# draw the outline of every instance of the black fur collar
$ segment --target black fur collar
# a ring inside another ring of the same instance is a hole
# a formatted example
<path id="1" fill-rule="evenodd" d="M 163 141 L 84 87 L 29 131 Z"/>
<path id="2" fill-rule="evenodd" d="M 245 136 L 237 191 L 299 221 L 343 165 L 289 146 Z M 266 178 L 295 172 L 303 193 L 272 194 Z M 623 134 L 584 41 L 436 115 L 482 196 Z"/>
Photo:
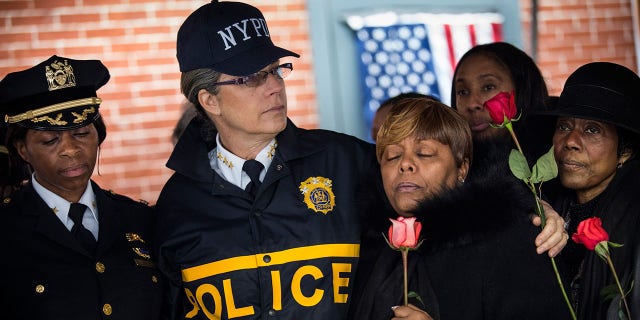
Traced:
<path id="1" fill-rule="evenodd" d="M 533 195 L 523 182 L 510 175 L 494 176 L 490 179 L 486 178 L 469 181 L 463 185 L 454 189 L 446 191 L 438 198 L 427 200 L 420 204 L 414 213 L 423 226 L 422 236 L 430 248 L 448 247 L 466 244 L 497 233 L 501 229 L 510 224 L 527 219 L 534 213 L 534 204 Z"/>
<path id="2" fill-rule="evenodd" d="M 422 237 L 428 242 L 422 247 L 435 248 L 463 245 L 494 234 L 507 225 L 525 219 L 530 221 L 530 215 L 535 213 L 533 195 L 522 181 L 514 177 L 508 167 L 508 156 L 511 148 L 510 144 L 503 141 L 474 141 L 474 161 L 467 180 L 462 186 L 444 192 L 437 198 L 423 201 L 413 213 L 423 225 Z M 386 206 L 378 206 L 361 213 L 364 224 L 364 238 L 377 238 L 387 233 L 391 224 L 388 218 L 397 219 L 397 215 L 386 200 Z"/>

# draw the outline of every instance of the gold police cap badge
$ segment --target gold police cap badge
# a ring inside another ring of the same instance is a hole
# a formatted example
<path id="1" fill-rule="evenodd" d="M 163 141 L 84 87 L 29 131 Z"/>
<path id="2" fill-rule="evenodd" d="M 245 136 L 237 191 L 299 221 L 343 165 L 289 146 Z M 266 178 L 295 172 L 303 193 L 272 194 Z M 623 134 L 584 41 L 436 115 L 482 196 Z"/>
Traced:
<path id="1" fill-rule="evenodd" d="M 332 180 L 324 177 L 310 177 L 300 184 L 299 188 L 304 198 L 304 202 L 306 203 L 308 208 L 317 212 L 321 212 L 325 215 L 335 207 L 335 196 L 332 190 Z"/>
<path id="2" fill-rule="evenodd" d="M 24 127 L 37 130 L 70 130 L 85 126 L 97 120 L 100 116 L 98 109 L 102 100 L 97 97 L 97 90 L 109 80 L 109 73 L 105 66 L 98 60 L 76 60 L 55 55 L 31 68 L 7 74 L 0 82 L 0 107 L 6 124 L 18 124 Z"/>

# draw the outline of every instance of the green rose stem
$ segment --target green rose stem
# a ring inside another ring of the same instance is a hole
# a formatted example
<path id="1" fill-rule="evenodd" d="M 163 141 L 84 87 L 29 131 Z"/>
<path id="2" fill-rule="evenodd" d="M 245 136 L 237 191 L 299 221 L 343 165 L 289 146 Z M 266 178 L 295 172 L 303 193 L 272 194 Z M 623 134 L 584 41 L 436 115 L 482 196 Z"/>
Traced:
<path id="1" fill-rule="evenodd" d="M 630 320 L 630 310 L 627 303 L 625 296 L 625 294 L 622 288 L 615 269 L 612 261 L 609 256 L 608 254 L 606 258 L 609 266 L 613 274 L 616 284 L 618 288 L 621 293 L 621 297 L 625 307 L 628 316 Z M 405 275 L 405 282 L 406 280 L 406 273 Z"/>
<path id="2" fill-rule="evenodd" d="M 505 126 L 508 130 L 520 153 L 523 153 L 522 149 L 517 138 L 513 129 L 513 126 L 511 121 L 505 116 Z"/>
<path id="3" fill-rule="evenodd" d="M 404 306 L 408 306 L 408 265 L 408 253 L 409 249 L 407 248 L 400 248 L 400 249 L 402 256 L 403 267 L 404 279 L 403 278 L 404 284 Z"/>
<path id="4" fill-rule="evenodd" d="M 572 319 L 576 320 L 577 318 L 569 299 L 565 289 L 556 264 L 554 257 L 550 257 L 551 261 L 555 274 L 556 278 L 561 290 L 565 301 L 571 313 Z M 527 180 L 527 185 L 534 195 L 536 207 L 536 212 L 541 219 L 541 226 L 543 229 L 546 224 L 546 217 L 544 213 L 544 210 L 541 205 L 539 197 L 537 195 L 535 187 L 531 180 Z M 513 129 L 512 122 L 505 115 L 505 121 L 504 125 L 509 132 L 518 150 L 522 155 L 524 157 L 523 151 L 521 147 Z M 617 283 L 617 277 L 614 271 L 614 275 L 616 278 Z M 618 284 L 619 288 L 620 288 L 619 282 Z M 625 305 L 626 307 L 626 300 Z"/>
<path id="5" fill-rule="evenodd" d="M 623 301 L 626 311 L 629 320 L 630 318 L 631 320 L 631 314 L 625 297 L 625 293 L 623 290 L 618 277 L 609 253 L 608 246 L 605 240 L 602 242 L 598 243 L 597 246 L 602 247 L 605 254 L 602 254 L 603 258 L 606 260 L 608 265 L 612 272 L 615 281 L 619 291 L 620 291 L 622 301 Z"/>

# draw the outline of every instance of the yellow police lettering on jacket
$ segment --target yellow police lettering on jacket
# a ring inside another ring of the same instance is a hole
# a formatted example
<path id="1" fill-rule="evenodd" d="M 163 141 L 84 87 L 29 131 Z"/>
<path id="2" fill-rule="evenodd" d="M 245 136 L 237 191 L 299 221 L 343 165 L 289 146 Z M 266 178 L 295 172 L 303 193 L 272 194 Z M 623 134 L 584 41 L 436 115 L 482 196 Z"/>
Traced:
<path id="1" fill-rule="evenodd" d="M 341 288 L 346 288 L 350 285 L 348 276 L 352 271 L 352 263 L 335 262 L 331 263 L 331 270 L 324 271 L 312 262 L 317 259 L 330 258 L 357 258 L 359 254 L 359 244 L 324 244 L 318 245 L 294 248 L 281 251 L 234 257 L 188 268 L 181 270 L 184 284 L 236 271 L 270 267 L 304 261 L 304 265 L 299 266 L 287 281 L 291 283 L 290 288 L 282 288 L 282 274 L 277 270 L 270 270 L 272 291 L 272 310 L 282 310 L 282 296 L 291 296 L 295 302 L 304 307 L 312 307 L 317 305 L 324 299 L 330 299 L 334 303 L 346 303 L 349 295 L 341 292 Z M 194 291 L 185 288 L 186 295 L 193 308 L 186 314 L 186 318 L 193 318 L 201 312 L 209 319 L 222 319 L 223 310 L 229 319 L 255 315 L 255 308 L 249 305 L 242 306 L 236 304 L 235 297 L 242 294 L 239 290 L 234 291 L 232 278 L 223 278 L 221 289 L 210 283 L 200 284 Z M 316 280 L 331 276 L 332 292 L 327 292 L 323 289 L 317 287 L 310 293 L 304 294 L 302 288 L 302 280 L 307 277 Z M 263 259 L 266 255 L 271 259 Z"/>

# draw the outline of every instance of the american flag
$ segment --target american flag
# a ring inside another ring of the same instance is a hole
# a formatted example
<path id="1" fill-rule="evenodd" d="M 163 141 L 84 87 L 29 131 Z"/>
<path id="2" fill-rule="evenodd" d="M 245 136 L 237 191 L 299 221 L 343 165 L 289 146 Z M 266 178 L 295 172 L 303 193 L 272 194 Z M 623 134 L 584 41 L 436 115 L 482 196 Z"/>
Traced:
<path id="1" fill-rule="evenodd" d="M 368 15 L 351 15 L 345 20 L 354 32 L 361 72 L 364 118 L 369 130 L 373 117 L 381 102 L 404 92 L 417 92 L 438 97 L 446 104 L 450 104 L 451 85 L 453 72 L 456 64 L 462 55 L 472 47 L 479 44 L 502 41 L 502 29 L 503 17 L 497 13 L 435 14 L 431 13 L 405 13 L 386 12 Z"/>

